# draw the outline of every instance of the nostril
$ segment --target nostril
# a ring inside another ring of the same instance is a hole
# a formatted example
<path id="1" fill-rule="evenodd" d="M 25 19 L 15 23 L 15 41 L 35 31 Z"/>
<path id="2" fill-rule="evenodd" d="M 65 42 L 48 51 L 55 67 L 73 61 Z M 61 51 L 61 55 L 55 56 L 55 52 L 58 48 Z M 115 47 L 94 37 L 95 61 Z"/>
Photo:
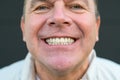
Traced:
<path id="1" fill-rule="evenodd" d="M 53 22 L 49 23 L 52 24 L 56 24 Z"/>
<path id="2" fill-rule="evenodd" d="M 64 24 L 69 24 L 69 22 L 64 22 Z"/>
<path id="3" fill-rule="evenodd" d="M 50 25 L 54 25 L 56 23 L 52 22 L 51 21 Z"/>

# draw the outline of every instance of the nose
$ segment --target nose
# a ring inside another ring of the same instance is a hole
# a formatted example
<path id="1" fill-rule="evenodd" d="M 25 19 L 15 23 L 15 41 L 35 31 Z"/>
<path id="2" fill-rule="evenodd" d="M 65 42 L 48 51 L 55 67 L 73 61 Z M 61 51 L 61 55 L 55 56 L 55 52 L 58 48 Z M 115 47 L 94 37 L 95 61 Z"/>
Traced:
<path id="1" fill-rule="evenodd" d="M 48 24 L 49 26 L 70 26 L 71 25 L 71 18 L 69 16 L 67 16 L 66 11 L 61 6 L 59 7 L 59 6 L 57 8 L 54 8 L 53 12 L 52 12 L 52 16 L 48 19 Z M 59 4 L 58 4 L 59 5 Z"/>

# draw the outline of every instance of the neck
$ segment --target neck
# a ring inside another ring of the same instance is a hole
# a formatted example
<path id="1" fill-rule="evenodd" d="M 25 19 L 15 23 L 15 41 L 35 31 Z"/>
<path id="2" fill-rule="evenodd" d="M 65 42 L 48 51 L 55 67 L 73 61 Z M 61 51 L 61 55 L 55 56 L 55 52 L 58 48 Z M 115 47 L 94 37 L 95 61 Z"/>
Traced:
<path id="1" fill-rule="evenodd" d="M 35 61 L 36 71 L 37 74 L 40 79 L 41 80 L 80 80 L 82 78 L 86 71 L 88 67 L 89 63 L 88 58 L 82 65 L 78 66 L 73 69 L 70 70 L 66 72 L 67 71 L 64 72 L 52 71 L 46 68 L 45 66 L 42 66 L 38 63 L 40 62 Z"/>

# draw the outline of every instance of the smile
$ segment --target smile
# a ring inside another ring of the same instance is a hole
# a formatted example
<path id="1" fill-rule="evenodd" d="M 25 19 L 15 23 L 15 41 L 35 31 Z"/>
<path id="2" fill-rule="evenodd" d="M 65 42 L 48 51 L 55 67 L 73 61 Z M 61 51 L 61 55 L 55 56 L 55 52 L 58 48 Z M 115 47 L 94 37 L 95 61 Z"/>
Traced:
<path id="1" fill-rule="evenodd" d="M 75 39 L 67 37 L 63 37 L 59 38 L 55 37 L 56 38 L 51 38 L 45 39 L 45 42 L 49 45 L 55 45 L 53 46 L 58 45 L 70 45 L 74 43 L 75 41 Z"/>

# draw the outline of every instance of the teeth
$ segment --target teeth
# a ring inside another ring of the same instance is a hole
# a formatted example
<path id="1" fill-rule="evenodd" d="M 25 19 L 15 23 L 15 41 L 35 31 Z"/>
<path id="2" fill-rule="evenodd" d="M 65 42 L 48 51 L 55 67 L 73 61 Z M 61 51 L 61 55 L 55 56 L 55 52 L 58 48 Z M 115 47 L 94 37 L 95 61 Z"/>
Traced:
<path id="1" fill-rule="evenodd" d="M 46 42 L 50 45 L 69 45 L 75 42 L 75 40 L 71 38 L 48 38 L 50 39 L 46 39 Z"/>

